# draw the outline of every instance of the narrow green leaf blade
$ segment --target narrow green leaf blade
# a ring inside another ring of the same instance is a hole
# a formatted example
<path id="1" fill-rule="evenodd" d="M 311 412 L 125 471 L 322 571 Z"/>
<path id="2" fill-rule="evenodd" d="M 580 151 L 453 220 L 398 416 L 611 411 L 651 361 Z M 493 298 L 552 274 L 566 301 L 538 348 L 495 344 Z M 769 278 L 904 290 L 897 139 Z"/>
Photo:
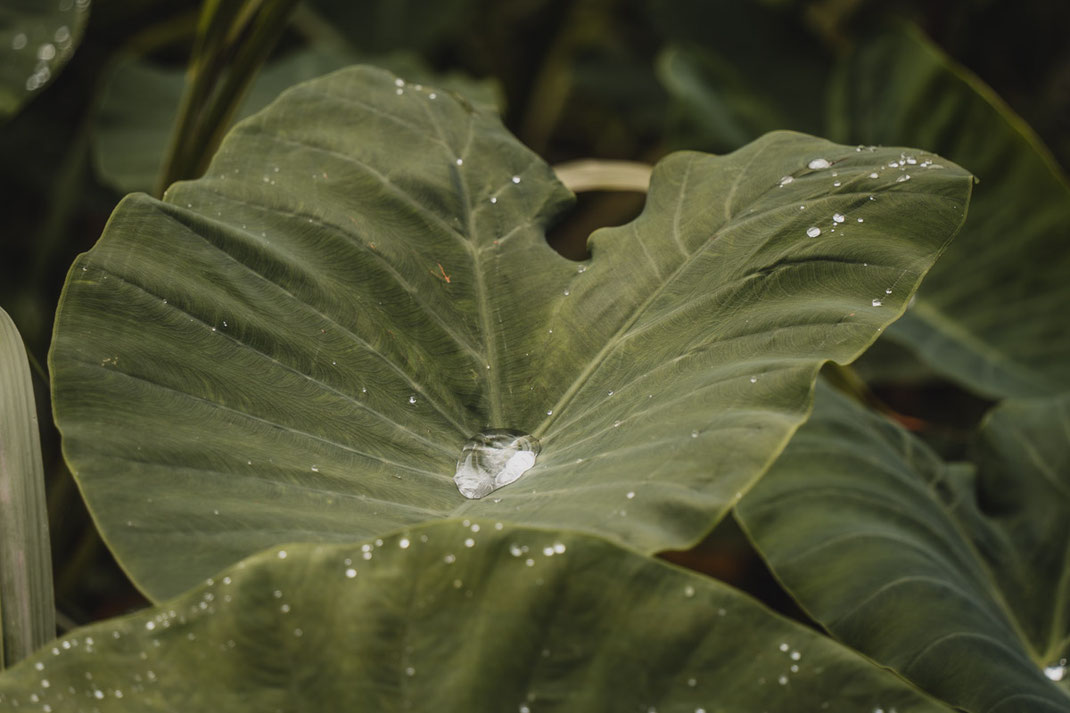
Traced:
<path id="1" fill-rule="evenodd" d="M 901 143 L 922 146 L 960 163 L 980 178 L 965 229 L 923 284 L 915 304 L 888 334 L 914 347 L 935 371 L 994 397 L 1047 395 L 1054 388 L 1070 389 L 1070 330 L 1063 328 L 1070 301 L 1070 251 L 1065 240 L 1070 231 L 1070 184 L 1033 131 L 981 81 L 951 61 L 918 32 L 901 31 L 861 45 L 857 55 L 845 64 L 833 86 L 829 129 L 839 140 L 872 143 Z M 912 173 L 913 165 L 894 168 Z"/>
<path id="2" fill-rule="evenodd" d="M 34 397 L 28 361 L 20 335 L 7 313 L 0 309 L 0 669 L 18 662 L 55 635 L 55 616 L 53 598 L 51 563 L 43 469 Z"/>
<path id="3" fill-rule="evenodd" d="M 491 521 L 439 523 L 360 545 L 296 545 L 259 554 L 157 608 L 75 631 L 0 678 L 0 707 L 47 706 L 55 713 L 84 710 L 88 704 L 100 711 L 264 711 L 285 710 L 655 711 L 786 710 L 949 712 L 890 673 L 822 635 L 779 616 L 729 586 L 580 534 L 533 529 L 497 530 Z"/>
<path id="4" fill-rule="evenodd" d="M 357 67 L 299 86 L 233 131 L 204 179 L 174 186 L 162 202 L 135 195 L 121 203 L 97 247 L 76 261 L 61 299 L 52 354 L 57 418 L 70 462 L 104 535 L 134 578 L 152 597 L 169 597 L 237 559 L 277 542 L 357 538 L 455 514 L 598 532 L 648 552 L 685 546 L 701 538 L 765 469 L 806 414 L 815 374 L 825 359 L 853 360 L 893 320 L 964 217 L 971 177 L 953 166 L 902 182 L 869 179 L 872 169 L 901 150 L 867 152 L 798 134 L 776 132 L 729 156 L 675 153 L 655 168 L 645 211 L 633 224 L 594 233 L 587 263 L 565 260 L 545 242 L 545 226 L 572 199 L 547 166 L 505 131 L 498 118 L 438 89 L 404 82 L 383 71 Z M 537 463 L 522 480 L 478 501 L 462 498 L 451 479 L 463 443 L 485 428 L 519 429 L 543 440 Z"/>
<path id="5" fill-rule="evenodd" d="M 945 701 L 972 713 L 1070 711 L 1070 676 L 1064 676 L 1070 649 L 1067 587 L 1070 565 L 1070 396 L 1008 403 L 996 410 L 986 425 L 973 458 L 976 467 L 946 465 L 917 438 L 828 389 L 819 389 L 815 411 L 764 479 L 743 499 L 736 512 L 776 575 L 805 608 L 834 635 Z"/>

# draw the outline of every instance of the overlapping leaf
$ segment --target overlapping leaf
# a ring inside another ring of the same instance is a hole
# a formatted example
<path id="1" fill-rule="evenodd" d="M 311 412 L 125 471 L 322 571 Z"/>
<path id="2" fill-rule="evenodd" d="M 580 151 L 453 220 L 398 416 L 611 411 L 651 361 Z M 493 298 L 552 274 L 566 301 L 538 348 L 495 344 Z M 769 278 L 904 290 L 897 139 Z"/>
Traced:
<path id="1" fill-rule="evenodd" d="M 1009 402 L 995 410 L 987 422 L 973 456 L 975 467 L 947 466 L 915 437 L 830 391 L 819 391 L 815 412 L 764 479 L 745 498 L 737 509 L 745 526 L 779 578 L 806 609 L 834 635 L 949 703 L 972 713 L 1069 711 L 1066 660 L 1070 653 L 1070 597 L 1066 596 L 1070 567 L 1070 396 Z"/>
<path id="2" fill-rule="evenodd" d="M 357 68 L 302 85 L 231 133 L 204 179 L 174 186 L 162 202 L 135 195 L 120 204 L 99 244 L 74 264 L 61 301 L 51 357 L 57 418 L 69 460 L 104 536 L 138 583 L 154 597 L 169 596 L 262 547 L 287 541 L 351 540 L 446 516 L 467 515 L 602 533 L 648 552 L 687 545 L 701 537 L 765 469 L 806 413 L 815 372 L 826 359 L 851 360 L 895 318 L 964 216 L 972 179 L 957 167 L 918 172 L 910 182 L 869 176 L 901 149 L 861 151 L 799 134 L 775 133 L 727 157 L 677 153 L 656 167 L 645 211 L 634 223 L 594 234 L 589 262 L 575 263 L 558 256 L 545 242 L 544 228 L 571 198 L 546 165 L 508 134 L 495 118 L 440 90 L 407 83 L 381 71 Z M 462 444 L 487 427 L 519 429 L 542 439 L 540 459 L 520 481 L 478 502 L 463 499 L 450 479 Z"/>
<path id="3" fill-rule="evenodd" d="M 73 632 L 0 678 L 0 709 L 136 711 L 447 710 L 499 711 L 590 710 L 688 711 L 813 709 L 834 712 L 889 710 L 912 713 L 949 711 L 884 670 L 818 633 L 782 618 L 730 587 L 587 536 L 545 530 L 503 529 L 487 521 L 439 523 L 360 545 L 300 545 L 256 555 L 161 607 Z"/>
<path id="4" fill-rule="evenodd" d="M 902 31 L 864 44 L 834 82 L 829 114 L 831 134 L 839 140 L 920 145 L 960 163 L 980 178 L 968 221 L 962 233 L 925 282 L 915 305 L 889 334 L 914 348 L 931 366 L 947 376 L 992 396 L 1031 396 L 1048 394 L 1051 386 L 1070 389 L 1070 330 L 1064 329 L 1066 311 L 1070 306 L 1070 247 L 1070 184 L 1031 129 L 978 79 L 955 65 L 919 33 Z"/>

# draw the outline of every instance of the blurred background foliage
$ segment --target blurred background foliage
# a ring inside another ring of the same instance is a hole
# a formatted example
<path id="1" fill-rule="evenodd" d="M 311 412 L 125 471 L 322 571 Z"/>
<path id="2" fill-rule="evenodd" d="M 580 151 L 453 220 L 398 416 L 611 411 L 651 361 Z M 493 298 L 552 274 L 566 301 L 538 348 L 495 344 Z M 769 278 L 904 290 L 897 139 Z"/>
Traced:
<path id="1" fill-rule="evenodd" d="M 116 202 L 128 191 L 159 192 L 160 174 L 193 178 L 226 125 L 265 106 L 286 86 L 359 61 L 387 67 L 407 78 L 453 89 L 478 104 L 497 107 L 509 128 L 551 163 L 589 157 L 653 162 L 676 148 L 728 152 L 772 129 L 793 129 L 823 135 L 830 132 L 830 90 L 848 57 L 873 45 L 891 28 L 916 27 L 918 43 L 930 43 L 986 83 L 1035 130 L 1063 172 L 1070 163 L 1070 3 L 1041 0 L 944 0 L 509 0 L 397 0 L 216 3 L 215 27 L 227 28 L 234 8 L 271 5 L 281 14 L 272 27 L 248 30 L 237 53 L 204 26 L 205 8 L 191 0 L 58 0 L 53 12 L 30 0 L 6 0 L 0 14 L 0 188 L 5 199 L 0 221 L 0 307 L 9 312 L 26 342 L 35 373 L 48 490 L 60 627 L 66 628 L 133 609 L 143 603 L 98 538 L 62 459 L 49 409 L 46 363 L 53 313 L 69 264 L 95 242 Z M 927 370 L 902 346 L 882 340 L 856 367 L 884 407 L 952 458 L 989 403 Z M 730 520 L 690 553 L 666 553 L 668 559 L 725 579 L 800 617 Z M 564 255 L 583 257 L 586 237 L 595 227 L 626 222 L 643 207 L 641 193 L 583 193 L 570 217 L 548 237 Z M 186 143 L 175 152 L 175 126 L 189 97 L 190 68 L 206 57 L 230 64 L 217 85 L 207 87 L 208 125 L 185 134 Z M 871 96 L 882 97 L 882 79 L 869 76 Z"/>

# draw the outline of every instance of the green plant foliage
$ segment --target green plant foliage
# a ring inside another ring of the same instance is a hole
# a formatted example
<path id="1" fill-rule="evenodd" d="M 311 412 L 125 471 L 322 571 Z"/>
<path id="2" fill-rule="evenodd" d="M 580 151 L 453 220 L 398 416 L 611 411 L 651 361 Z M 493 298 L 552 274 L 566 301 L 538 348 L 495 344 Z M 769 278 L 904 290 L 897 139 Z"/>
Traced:
<path id="1" fill-rule="evenodd" d="M 1051 387 L 1070 389 L 1070 330 L 1064 329 L 1066 307 L 1070 306 L 1070 250 L 1066 250 L 1066 236 L 1070 234 L 1070 184 L 1031 129 L 978 79 L 952 62 L 918 32 L 901 31 L 862 45 L 857 55 L 844 65 L 832 88 L 829 116 L 831 134 L 841 140 L 920 145 L 960 163 L 980 178 L 968 223 L 918 293 L 917 303 L 888 335 L 911 345 L 935 370 L 991 397 L 1048 395 Z"/>
<path id="2" fill-rule="evenodd" d="M 185 69 L 158 67 L 144 61 L 128 58 L 117 63 L 111 74 L 94 122 L 93 148 L 95 164 L 103 180 L 122 192 L 151 191 L 158 177 L 164 154 L 167 148 L 185 81 Z M 294 85 L 354 63 L 356 58 L 347 51 L 315 46 L 311 48 L 291 53 L 266 65 L 253 82 L 237 114 L 238 119 L 247 117 L 267 106 L 284 90 Z M 457 75 L 439 78 L 437 83 L 453 91 L 461 92 L 473 102 L 490 109 L 498 103 L 493 82 L 473 80 Z M 376 64 L 425 82 L 432 75 L 419 60 L 409 54 L 378 58 Z"/>
<path id="3" fill-rule="evenodd" d="M 23 103 L 49 83 L 59 72 L 73 53 L 80 39 L 89 14 L 89 0 L 62 0 L 58 2 L 40 2 L 36 0 L 7 0 L 0 9 L 0 119 L 4 119 L 17 112 Z"/>
<path id="4" fill-rule="evenodd" d="M 971 465 L 947 465 L 914 436 L 829 390 L 819 390 L 815 412 L 767 475 L 738 506 L 740 518 L 776 574 L 807 611 L 836 636 L 931 693 L 966 711 L 1067 711 L 1070 707 L 1066 660 L 1070 653 L 1070 601 L 1066 591 L 1070 554 L 1070 396 L 1006 402 L 992 412 L 976 441 Z"/>
<path id="5" fill-rule="evenodd" d="M 917 30 L 907 28 L 865 39 L 829 77 L 827 95 L 819 82 L 798 80 L 813 94 L 812 106 L 826 106 L 827 133 L 835 140 L 850 143 L 921 146 L 961 164 L 981 179 L 965 229 L 925 282 L 914 305 L 890 331 L 888 336 L 909 345 L 938 373 L 991 397 L 1044 395 L 1052 385 L 1070 389 L 1070 331 L 1063 329 L 1061 316 L 1070 304 L 1070 290 L 1064 276 L 1070 273 L 1070 254 L 1063 239 L 1070 233 L 1070 185 L 1034 132 L 981 81 L 954 63 Z M 707 47 L 672 48 L 661 57 L 659 76 L 673 98 L 682 123 L 675 129 L 684 143 L 720 150 L 736 146 L 778 121 L 781 128 L 805 129 L 813 120 L 789 111 L 801 101 L 779 111 L 775 96 L 762 88 L 771 81 L 784 81 L 765 61 L 743 55 L 722 58 Z M 784 65 L 805 64 L 806 52 L 781 48 L 769 54 Z M 897 160 L 879 170 L 911 173 L 917 166 Z"/>
<path id="6" fill-rule="evenodd" d="M 261 548 L 289 541 L 352 540 L 415 523 L 452 516 L 478 516 L 601 533 L 647 552 L 689 545 L 703 536 L 762 472 L 805 416 L 816 371 L 825 360 L 851 361 L 895 318 L 963 218 L 973 179 L 950 163 L 905 182 L 867 177 L 901 149 L 862 151 L 797 134 L 775 133 L 727 157 L 676 153 L 656 167 L 646 208 L 636 222 L 592 235 L 590 261 L 571 263 L 547 246 L 544 228 L 572 199 L 546 165 L 505 132 L 497 118 L 452 95 L 369 69 L 351 69 L 300 86 L 231 133 L 204 179 L 172 186 L 163 202 L 132 195 L 117 208 L 100 243 L 74 264 L 61 302 L 52 354 L 56 414 L 70 464 L 105 537 L 133 578 L 155 599 L 166 598 Z M 540 459 L 522 481 L 478 502 L 464 499 L 450 480 L 466 439 L 487 427 L 520 429 L 542 440 Z"/>
<path id="7" fill-rule="evenodd" d="M 363 544 L 299 545 L 257 555 L 159 607 L 73 632 L 0 679 L 0 706 L 79 712 L 89 705 L 100 711 L 481 710 L 635 710 L 652 711 L 781 710 L 792 707 L 835 712 L 882 709 L 911 713 L 950 711 L 879 667 L 820 634 L 781 617 L 724 584 L 621 549 L 605 541 L 573 533 L 518 528 L 499 531 L 491 521 L 439 523 Z"/>
<path id="8" fill-rule="evenodd" d="M 52 589 L 52 576 L 41 450 L 30 370 L 19 333 L 5 311 L 0 308 L 0 670 L 22 659 L 55 635 L 55 616 Z"/>

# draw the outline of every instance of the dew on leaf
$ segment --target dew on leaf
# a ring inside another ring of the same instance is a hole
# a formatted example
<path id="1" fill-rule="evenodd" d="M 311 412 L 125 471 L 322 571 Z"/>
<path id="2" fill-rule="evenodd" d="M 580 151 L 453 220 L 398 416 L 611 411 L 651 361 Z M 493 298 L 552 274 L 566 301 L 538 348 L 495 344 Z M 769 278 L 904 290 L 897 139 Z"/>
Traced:
<path id="1" fill-rule="evenodd" d="M 464 444 L 456 469 L 454 480 L 461 494 L 472 499 L 481 498 L 497 489 L 516 481 L 533 466 L 540 449 L 538 440 L 523 432 L 505 429 L 491 429 L 475 435 Z"/>
<path id="2" fill-rule="evenodd" d="M 829 168 L 831 164 L 827 159 L 823 158 L 815 158 L 808 163 L 808 167 L 813 170 L 820 170 Z"/>

